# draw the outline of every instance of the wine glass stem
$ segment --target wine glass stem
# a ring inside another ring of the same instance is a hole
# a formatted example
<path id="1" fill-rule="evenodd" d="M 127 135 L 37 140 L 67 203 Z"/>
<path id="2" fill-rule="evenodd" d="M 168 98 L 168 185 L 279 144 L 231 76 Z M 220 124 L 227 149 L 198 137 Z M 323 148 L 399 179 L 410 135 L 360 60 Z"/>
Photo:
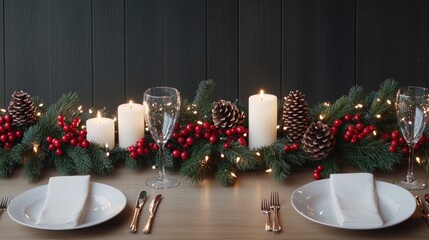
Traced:
<path id="1" fill-rule="evenodd" d="M 414 144 L 410 143 L 411 144 L 408 144 L 409 149 L 408 162 L 408 167 L 406 179 L 407 182 L 410 183 L 414 181 L 413 170 L 413 166 L 414 148 Z"/>
<path id="2" fill-rule="evenodd" d="M 158 144 L 160 148 L 158 153 L 159 155 L 159 180 L 163 182 L 166 180 L 165 166 L 164 157 L 164 143 L 158 143 Z"/>

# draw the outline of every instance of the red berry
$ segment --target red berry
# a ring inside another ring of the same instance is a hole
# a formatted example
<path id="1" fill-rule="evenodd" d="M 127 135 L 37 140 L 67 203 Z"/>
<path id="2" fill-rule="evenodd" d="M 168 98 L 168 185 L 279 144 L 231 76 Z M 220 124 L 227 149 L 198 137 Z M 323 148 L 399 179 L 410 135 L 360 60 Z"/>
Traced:
<path id="1" fill-rule="evenodd" d="M 0 124 L 3 124 L 5 121 L 4 116 L 0 116 Z"/>
<path id="2" fill-rule="evenodd" d="M 209 122 L 204 122 L 202 126 L 203 126 L 204 129 L 210 129 L 211 123 Z"/>
<path id="3" fill-rule="evenodd" d="M 80 144 L 81 147 L 84 148 L 88 148 L 90 146 L 90 142 L 89 141 L 85 139 L 86 140 L 83 140 Z"/>
<path id="4" fill-rule="evenodd" d="M 4 149 L 8 149 L 7 150 L 11 149 L 13 145 L 11 144 L 13 143 L 7 142 L 4 144 Z"/>
<path id="5" fill-rule="evenodd" d="M 206 139 L 209 140 L 212 135 L 210 132 L 206 131 L 203 136 L 205 140 Z"/>
<path id="6" fill-rule="evenodd" d="M 173 132 L 172 135 L 173 138 L 176 139 L 179 137 L 179 133 L 177 132 Z"/>
<path id="7" fill-rule="evenodd" d="M 320 172 L 314 172 L 313 175 L 313 179 L 316 180 L 320 180 L 321 178 Z"/>
<path id="8" fill-rule="evenodd" d="M 63 150 L 61 148 L 57 148 L 55 152 L 58 156 L 64 155 L 63 154 Z"/>
<path id="9" fill-rule="evenodd" d="M 3 126 L 5 130 L 8 130 L 12 128 L 12 124 L 9 122 L 5 122 Z"/>
<path id="10" fill-rule="evenodd" d="M 57 148 L 61 147 L 61 141 L 57 139 L 53 139 L 52 144 Z"/>
<path id="11" fill-rule="evenodd" d="M 8 134 L 8 141 L 10 142 L 14 142 L 15 140 L 15 135 L 13 134 Z"/>
<path id="12" fill-rule="evenodd" d="M 397 130 L 393 131 L 391 134 L 391 138 L 393 139 L 397 139 L 399 136 L 399 131 Z"/>
<path id="13" fill-rule="evenodd" d="M 232 130 L 231 129 L 227 129 L 225 132 L 226 136 L 232 136 L 233 134 Z"/>
<path id="14" fill-rule="evenodd" d="M 405 155 L 409 154 L 409 148 L 407 147 L 403 147 L 401 150 L 403 155 Z"/>
<path id="15" fill-rule="evenodd" d="M 189 159 L 189 153 L 187 151 L 183 151 L 180 156 L 182 160 L 186 160 Z"/>
<path id="16" fill-rule="evenodd" d="M 144 149 L 144 154 L 149 154 L 150 152 L 150 148 L 148 147 L 144 147 L 143 151 Z"/>
<path id="17" fill-rule="evenodd" d="M 356 126 L 357 129 L 362 131 L 365 127 L 363 123 L 357 123 Z"/>
<path id="18" fill-rule="evenodd" d="M 390 146 L 389 147 L 389 152 L 393 153 L 396 152 L 397 147 L 392 145 Z"/>
<path id="19" fill-rule="evenodd" d="M 187 129 L 183 129 L 181 130 L 179 135 L 185 137 L 189 135 L 189 131 L 188 133 Z"/>
<path id="20" fill-rule="evenodd" d="M 200 125 L 195 126 L 195 129 L 194 129 L 196 133 L 201 133 L 203 129 L 204 128 Z"/>
<path id="21" fill-rule="evenodd" d="M 386 140 L 389 139 L 390 135 L 391 134 L 386 133 L 382 135 L 381 138 L 382 140 Z"/>
<path id="22" fill-rule="evenodd" d="M 194 139 L 192 137 L 188 137 L 186 140 L 186 144 L 188 145 L 192 145 L 194 143 Z"/>
<path id="23" fill-rule="evenodd" d="M 61 141 L 65 143 L 69 141 L 69 137 L 68 139 L 67 135 L 63 135 L 65 136 L 62 136 Z"/>
<path id="24" fill-rule="evenodd" d="M 348 120 L 349 122 L 352 118 L 350 114 L 346 114 L 344 117 L 344 120 L 348 122 Z"/>
<path id="25" fill-rule="evenodd" d="M 5 144 L 8 140 L 8 138 L 7 134 L 2 134 L 0 137 L 0 141 L 4 142 Z"/>
<path id="26" fill-rule="evenodd" d="M 284 150 L 286 152 L 291 152 L 292 148 L 292 146 L 290 145 L 285 145 Z"/>
<path id="27" fill-rule="evenodd" d="M 76 146 L 78 144 L 78 140 L 76 138 L 72 138 L 70 139 L 70 143 L 72 146 Z"/>
<path id="28" fill-rule="evenodd" d="M 358 142 L 358 138 L 355 136 L 354 135 L 350 141 L 352 144 L 356 144 Z"/>
<path id="29" fill-rule="evenodd" d="M 209 141 L 211 144 L 215 144 L 217 141 L 218 140 L 216 135 L 211 135 L 209 139 Z"/>
<path id="30" fill-rule="evenodd" d="M 176 149 L 172 151 L 172 156 L 175 158 L 179 158 L 181 155 L 181 151 L 177 149 Z"/>
<path id="31" fill-rule="evenodd" d="M 79 124 L 77 122 L 73 122 L 69 125 L 72 126 L 70 127 L 74 129 L 78 127 Z"/>
<path id="32" fill-rule="evenodd" d="M 144 152 L 143 148 L 140 147 L 136 149 L 138 150 L 136 151 L 138 155 L 142 155 Z"/>
<path id="33" fill-rule="evenodd" d="M 236 132 L 241 135 L 245 133 L 245 128 L 243 126 L 239 126 L 237 127 L 236 128 Z"/>
<path id="34" fill-rule="evenodd" d="M 87 133 L 88 132 L 84 129 L 82 129 L 81 131 L 80 129 L 79 135 L 83 137 L 86 137 Z"/>
<path id="35" fill-rule="evenodd" d="M 135 152 L 137 148 L 134 146 L 130 146 L 126 149 L 130 152 Z"/>
<path id="36" fill-rule="evenodd" d="M 245 138 L 243 137 L 241 137 L 237 140 L 241 146 L 247 146 L 247 142 Z"/>
<path id="37" fill-rule="evenodd" d="M 48 149 L 52 151 L 56 149 L 56 147 L 51 143 L 50 145 L 49 143 Z"/>
<path id="38" fill-rule="evenodd" d="M 342 123 L 341 119 L 336 119 L 333 124 L 333 126 L 337 127 L 337 128 L 342 126 L 343 123 Z"/>
<path id="39" fill-rule="evenodd" d="M 173 145 L 170 143 L 169 142 L 166 146 L 167 149 L 172 149 Z"/>
<path id="40" fill-rule="evenodd" d="M 158 151 L 160 147 L 158 144 L 154 144 L 153 146 L 153 150 Z"/>
<path id="41" fill-rule="evenodd" d="M 292 150 L 295 151 L 299 150 L 300 146 L 298 143 L 293 143 L 292 146 Z"/>
<path id="42" fill-rule="evenodd" d="M 46 142 L 48 143 L 52 143 L 53 139 L 53 137 L 52 136 L 48 136 L 47 138 L 46 136 Z"/>
<path id="43" fill-rule="evenodd" d="M 131 158 L 136 159 L 138 156 L 137 152 L 131 152 L 130 154 Z"/>
<path id="44" fill-rule="evenodd" d="M 186 130 L 189 132 L 193 132 L 195 128 L 195 125 L 191 123 L 190 123 L 186 125 Z"/>
<path id="45" fill-rule="evenodd" d="M 224 143 L 224 145 L 223 145 L 225 149 L 229 149 L 231 147 L 229 143 Z"/>
<path id="46" fill-rule="evenodd" d="M 318 165 L 317 170 L 320 172 L 324 170 L 324 169 L 323 165 Z"/>
<path id="47" fill-rule="evenodd" d="M 58 122 L 64 122 L 65 118 L 64 116 L 60 114 L 60 116 L 59 114 L 57 118 Z"/>
<path id="48" fill-rule="evenodd" d="M 359 122 L 361 119 L 361 115 L 359 114 L 355 114 L 355 117 L 354 115 L 353 120 L 356 120 L 354 121 Z"/>
<path id="49" fill-rule="evenodd" d="M 330 130 L 331 132 L 334 136 L 337 135 L 338 131 L 337 127 L 333 126 L 333 128 L 332 126 Z"/>
<path id="50" fill-rule="evenodd" d="M 21 138 L 23 137 L 23 132 L 21 130 L 17 130 L 15 133 L 16 137 Z"/>
<path id="51" fill-rule="evenodd" d="M 396 140 L 392 140 L 391 142 L 391 146 L 397 147 L 398 145 L 398 141 Z"/>
<path id="52" fill-rule="evenodd" d="M 180 136 L 177 140 L 179 144 L 184 144 L 185 142 L 185 138 L 181 136 L 181 138 Z"/>
<path id="53" fill-rule="evenodd" d="M 4 120 L 7 122 L 11 122 L 12 120 L 12 116 L 8 114 L 7 113 L 4 117 Z"/>

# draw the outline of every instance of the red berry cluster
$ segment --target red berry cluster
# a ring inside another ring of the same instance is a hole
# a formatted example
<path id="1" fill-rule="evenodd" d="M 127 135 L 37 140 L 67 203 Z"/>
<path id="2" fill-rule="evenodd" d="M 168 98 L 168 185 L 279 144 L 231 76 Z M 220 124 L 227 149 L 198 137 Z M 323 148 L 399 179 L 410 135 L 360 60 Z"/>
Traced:
<path id="1" fill-rule="evenodd" d="M 396 130 L 389 134 L 387 133 L 382 136 L 383 141 L 384 140 L 391 140 L 389 148 L 389 151 L 393 153 L 397 151 L 398 148 L 400 148 L 403 155 L 407 155 L 409 153 L 409 149 L 406 141 L 402 135 L 399 131 L 400 130 Z M 418 150 L 421 146 L 427 139 L 424 133 L 419 140 L 414 146 L 414 150 Z"/>
<path id="2" fill-rule="evenodd" d="M 70 124 L 66 124 L 64 115 L 59 115 L 57 119 L 57 126 L 63 129 L 64 133 L 60 139 L 55 138 L 51 136 L 46 137 L 46 142 L 49 143 L 48 149 L 55 152 L 58 156 L 63 155 L 62 145 L 68 143 L 73 146 L 78 146 L 83 148 L 87 148 L 90 146 L 90 142 L 86 139 L 87 131 L 84 129 L 79 130 L 77 129 L 79 125 L 81 120 L 78 118 L 74 118 Z"/>
<path id="3" fill-rule="evenodd" d="M 0 116 L 0 147 L 2 147 L 6 150 L 10 150 L 13 146 L 15 142 L 23 137 L 23 132 L 20 130 L 16 130 L 13 128 L 12 121 L 12 116 L 8 114 L 4 115 L 6 116 Z"/>
<path id="4" fill-rule="evenodd" d="M 243 146 L 247 146 L 247 141 L 244 136 L 249 132 L 245 127 L 241 126 L 224 130 L 222 129 L 218 129 L 216 126 L 209 122 L 203 122 L 205 123 L 199 124 L 188 123 L 183 128 L 176 124 L 174 131 L 172 135 L 173 142 L 178 144 L 167 144 L 167 148 L 171 149 L 173 158 L 179 158 L 183 160 L 187 160 L 190 156 L 190 149 L 195 142 L 202 139 L 207 140 L 211 144 L 215 144 L 219 142 L 219 141 L 223 141 L 223 147 L 228 150 L 231 146 L 231 142 L 236 141 Z"/>
<path id="5" fill-rule="evenodd" d="M 365 124 L 361 122 L 361 118 L 360 114 L 356 114 L 353 116 L 349 114 L 346 114 L 343 118 L 343 120 L 339 119 L 335 120 L 332 127 L 331 128 L 331 133 L 334 135 L 338 134 L 337 133 L 339 128 L 343 126 L 345 122 L 349 123 L 347 130 L 343 137 L 346 142 L 350 142 L 354 144 L 357 143 L 362 140 L 366 137 L 371 134 L 376 130 L 375 126 L 371 125 L 365 126 Z"/>
<path id="6" fill-rule="evenodd" d="M 295 143 L 291 144 L 286 144 L 284 148 L 284 151 L 287 153 L 295 152 L 299 150 L 300 149 L 300 145 L 298 143 Z"/>
<path id="7" fill-rule="evenodd" d="M 140 156 L 142 155 L 146 155 L 150 153 L 152 148 L 154 151 L 158 151 L 159 149 L 159 145 L 154 142 L 147 143 L 145 138 L 142 138 L 138 140 L 135 145 L 127 147 L 130 154 L 131 158 L 136 159 Z"/>
<path id="8" fill-rule="evenodd" d="M 313 175 L 313 179 L 316 180 L 320 180 L 321 178 L 321 174 L 320 174 L 323 170 L 324 169 L 322 165 L 318 165 L 318 166 L 315 170 L 314 168 Z"/>

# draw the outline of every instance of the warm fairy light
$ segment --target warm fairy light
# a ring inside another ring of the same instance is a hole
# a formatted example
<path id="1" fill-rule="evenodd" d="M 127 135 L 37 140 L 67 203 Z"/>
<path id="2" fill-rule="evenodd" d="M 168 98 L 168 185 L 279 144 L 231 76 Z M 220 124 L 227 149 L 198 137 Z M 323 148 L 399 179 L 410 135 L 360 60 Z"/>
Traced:
<path id="1" fill-rule="evenodd" d="M 2 110 L 0 111 L 5 113 L 6 111 L 6 109 L 0 109 Z"/>
<path id="2" fill-rule="evenodd" d="M 145 127 L 145 131 L 149 131 L 148 127 Z"/>
<path id="3" fill-rule="evenodd" d="M 155 164 L 154 166 L 153 164 L 152 169 L 154 169 L 155 171 L 156 167 Z"/>
<path id="4" fill-rule="evenodd" d="M 420 165 L 421 161 L 420 158 L 417 156 L 416 159 L 416 160 Z"/>
<path id="5" fill-rule="evenodd" d="M 190 106 L 188 106 L 186 110 L 189 110 L 187 111 L 191 110 Z"/>
<path id="6" fill-rule="evenodd" d="M 222 157 L 220 158 L 222 158 L 226 157 L 225 156 L 222 152 L 220 156 Z"/>
<path id="7" fill-rule="evenodd" d="M 205 157 L 205 161 L 208 161 L 209 160 L 209 156 L 207 154 Z"/>
<path id="8" fill-rule="evenodd" d="M 381 116 L 382 115 L 378 114 L 377 113 L 376 118 L 381 118 Z"/>
<path id="9" fill-rule="evenodd" d="M 359 108 L 363 108 L 363 105 L 359 103 L 360 104 L 355 105 L 355 108 L 358 109 Z"/>
<path id="10" fill-rule="evenodd" d="M 38 148 L 39 144 L 35 143 L 33 143 L 33 149 L 34 153 L 37 153 L 38 152 Z"/>
<path id="11" fill-rule="evenodd" d="M 261 156 L 260 152 L 257 151 L 256 154 L 257 156 Z"/>
<path id="12" fill-rule="evenodd" d="M 268 169 L 264 172 L 269 173 L 273 172 L 272 171 L 272 169 Z"/>
<path id="13" fill-rule="evenodd" d="M 231 172 L 231 174 L 230 172 L 231 176 L 236 178 L 237 177 L 235 173 Z"/>
<path id="14" fill-rule="evenodd" d="M 82 124 L 81 129 L 86 129 L 86 127 L 87 126 L 83 125 Z"/>
<path id="15" fill-rule="evenodd" d="M 386 100 L 387 104 L 391 105 L 392 101 L 391 103 L 391 100 L 387 99 L 389 100 Z"/>
<path id="16" fill-rule="evenodd" d="M 378 97 L 377 100 L 377 102 L 380 102 L 381 101 Z"/>
<path id="17" fill-rule="evenodd" d="M 197 124 L 202 125 L 203 123 L 203 122 L 199 120 L 198 119 Z"/>
<path id="18" fill-rule="evenodd" d="M 283 129 L 284 131 L 288 128 L 284 126 Z"/>
<path id="19" fill-rule="evenodd" d="M 243 137 L 247 137 L 247 133 L 245 133 L 244 132 Z"/>
<path id="20" fill-rule="evenodd" d="M 43 103 L 41 103 L 40 102 L 39 107 L 43 107 Z"/>
<path id="21" fill-rule="evenodd" d="M 37 116 L 41 117 L 40 116 L 43 114 L 41 112 L 37 112 Z"/>
<path id="22" fill-rule="evenodd" d="M 373 134 L 375 136 L 377 136 L 377 133 L 374 129 Z"/>
<path id="23" fill-rule="evenodd" d="M 322 120 L 324 119 L 324 116 L 323 115 L 319 115 L 319 119 Z"/>
<path id="24" fill-rule="evenodd" d="M 236 159 L 236 163 L 239 163 L 241 159 L 242 158 L 238 157 Z"/>
<path id="25" fill-rule="evenodd" d="M 91 115 L 93 111 L 92 110 L 92 109 L 89 109 L 88 111 Z"/>
<path id="26" fill-rule="evenodd" d="M 81 104 L 78 108 L 78 111 L 81 111 L 82 110 L 82 106 Z"/>
<path id="27" fill-rule="evenodd" d="M 196 114 L 199 112 L 195 111 L 192 113 L 196 115 Z"/>
<path id="28" fill-rule="evenodd" d="M 280 127 L 280 125 L 277 125 L 276 129 L 279 129 Z"/>
<path id="29" fill-rule="evenodd" d="M 329 107 L 330 105 L 330 103 L 328 102 L 324 102 L 323 104 L 324 106 Z"/>
<path id="30" fill-rule="evenodd" d="M 106 156 L 109 157 L 110 156 L 110 152 L 106 152 Z"/>

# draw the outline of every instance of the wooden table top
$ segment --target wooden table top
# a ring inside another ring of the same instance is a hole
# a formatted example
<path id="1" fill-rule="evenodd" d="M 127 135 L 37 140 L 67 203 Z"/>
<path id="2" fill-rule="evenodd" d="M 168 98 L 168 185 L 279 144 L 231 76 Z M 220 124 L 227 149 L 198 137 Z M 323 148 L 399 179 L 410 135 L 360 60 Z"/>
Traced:
<path id="1" fill-rule="evenodd" d="M 409 219 L 397 225 L 387 228 L 372 230 L 349 230 L 330 227 L 318 224 L 304 218 L 292 208 L 290 199 L 294 190 L 303 185 L 312 181 L 312 169 L 308 168 L 294 169 L 292 175 L 283 183 L 276 182 L 265 172 L 252 172 L 238 173 L 238 181 L 233 187 L 224 187 L 210 179 L 199 185 L 193 185 L 182 181 L 178 187 L 172 189 L 160 190 L 150 189 L 144 185 L 144 180 L 149 177 L 158 173 L 154 170 L 132 170 L 121 166 L 111 176 L 91 176 L 91 181 L 110 185 L 123 192 L 127 200 L 127 204 L 124 210 L 113 219 L 95 226 L 76 230 L 58 231 L 40 230 L 23 226 L 15 222 L 4 211 L 0 217 L 0 239 L 101 239 L 106 240 L 115 239 L 332 239 L 427 239 L 429 235 L 429 226 L 425 225 L 417 210 Z M 149 215 L 148 211 L 149 203 L 145 204 L 140 220 L 138 232 L 131 235 L 128 230 L 133 214 L 135 200 L 140 190 L 147 190 L 150 200 L 158 193 L 163 194 L 163 199 L 159 206 L 151 234 L 143 234 L 142 230 Z M 265 217 L 260 211 L 261 198 L 269 198 L 271 191 L 279 191 L 281 207 L 279 215 L 284 231 L 278 232 L 268 232 L 264 231 Z M 0 196 L 15 196 L 30 189 L 47 183 L 50 176 L 57 175 L 54 170 L 47 172 L 38 183 L 27 183 L 21 170 L 17 170 L 10 179 L 0 179 Z M 375 173 L 375 180 L 390 182 L 405 175 L 406 171 L 405 167 L 393 173 Z M 429 175 L 420 166 L 415 166 L 416 176 L 424 179 L 429 182 Z M 415 195 L 423 196 L 429 189 L 411 192 Z"/>

